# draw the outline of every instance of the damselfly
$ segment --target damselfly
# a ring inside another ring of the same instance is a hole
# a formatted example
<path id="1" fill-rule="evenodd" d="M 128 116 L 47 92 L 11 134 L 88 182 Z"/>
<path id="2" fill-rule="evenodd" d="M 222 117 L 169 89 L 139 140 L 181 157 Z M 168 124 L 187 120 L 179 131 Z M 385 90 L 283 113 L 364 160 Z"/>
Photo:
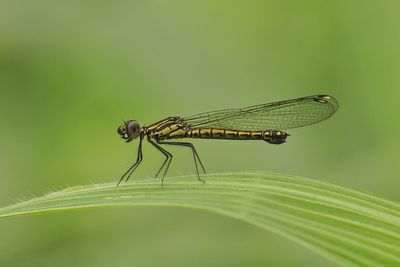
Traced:
<path id="1" fill-rule="evenodd" d="M 240 109 L 227 109 L 204 113 L 184 118 L 177 116 L 169 117 L 148 126 L 140 126 L 138 122 L 134 120 L 129 120 L 117 129 L 118 134 L 128 142 L 139 137 L 139 144 L 136 162 L 128 169 L 120 179 L 118 185 L 125 177 L 127 182 L 128 180 L 143 158 L 142 149 L 142 141 L 146 137 L 149 142 L 165 156 L 165 159 L 155 176 L 158 177 L 163 169 L 161 182 L 162 184 L 173 157 L 171 153 L 164 149 L 161 145 L 182 146 L 190 148 L 192 151 L 198 180 L 204 182 L 200 177 L 198 163 L 205 174 L 205 169 L 193 144 L 188 142 L 165 141 L 172 139 L 192 138 L 213 139 L 244 140 L 262 140 L 272 144 L 281 144 L 285 142 L 289 134 L 283 131 L 289 129 L 300 127 L 316 123 L 325 120 L 334 114 L 337 110 L 339 105 L 336 99 L 327 95 L 315 95 L 295 99 L 276 102 L 252 106 Z"/>

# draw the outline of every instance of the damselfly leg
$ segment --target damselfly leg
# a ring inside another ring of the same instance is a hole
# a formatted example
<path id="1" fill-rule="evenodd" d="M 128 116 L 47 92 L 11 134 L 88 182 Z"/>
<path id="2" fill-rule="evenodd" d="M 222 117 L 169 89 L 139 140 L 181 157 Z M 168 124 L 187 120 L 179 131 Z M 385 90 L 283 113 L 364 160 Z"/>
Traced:
<path id="1" fill-rule="evenodd" d="M 188 142 L 161 142 L 160 140 L 159 144 L 169 145 L 180 146 L 188 147 L 192 149 L 193 156 L 196 170 L 198 180 L 204 183 L 205 183 L 205 181 L 201 179 L 199 173 L 197 159 L 205 175 L 206 172 L 202 162 L 201 161 L 199 156 L 193 144 Z"/>
<path id="2" fill-rule="evenodd" d="M 117 186 L 121 183 L 124 178 L 127 177 L 126 179 L 126 183 L 128 181 L 132 174 L 135 170 L 137 167 L 141 162 L 143 158 L 142 153 L 142 143 L 143 137 L 141 137 L 139 141 L 138 151 L 137 155 L 137 159 L 135 163 L 124 173 L 117 184 Z"/>
<path id="3" fill-rule="evenodd" d="M 163 164 L 162 165 L 159 169 L 155 176 L 156 179 L 166 164 L 166 167 L 161 180 L 162 184 L 165 176 L 168 170 L 173 157 L 173 155 L 169 152 L 163 148 L 158 144 L 149 138 L 148 137 L 148 141 L 162 153 L 166 156 L 166 159 L 165 159 Z"/>

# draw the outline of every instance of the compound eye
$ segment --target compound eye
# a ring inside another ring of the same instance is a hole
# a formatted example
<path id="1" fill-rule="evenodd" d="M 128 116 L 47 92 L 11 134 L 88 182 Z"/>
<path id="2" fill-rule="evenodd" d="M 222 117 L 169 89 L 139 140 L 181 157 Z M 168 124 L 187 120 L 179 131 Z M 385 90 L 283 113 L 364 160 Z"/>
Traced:
<path id="1" fill-rule="evenodd" d="M 133 121 L 129 121 L 126 126 L 128 135 L 129 140 L 130 139 L 134 139 L 138 137 L 140 132 L 140 124 L 139 126 L 138 122 L 131 120 Z"/>

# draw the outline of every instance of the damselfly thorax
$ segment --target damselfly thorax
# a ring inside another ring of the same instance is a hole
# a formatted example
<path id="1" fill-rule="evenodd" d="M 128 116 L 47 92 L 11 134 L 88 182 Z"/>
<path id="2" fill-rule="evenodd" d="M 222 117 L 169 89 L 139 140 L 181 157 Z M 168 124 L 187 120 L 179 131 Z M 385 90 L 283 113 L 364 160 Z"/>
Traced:
<path id="1" fill-rule="evenodd" d="M 117 130 L 121 137 L 128 142 L 139 137 L 139 146 L 137 160 L 119 180 L 118 185 L 126 176 L 126 182 L 142 160 L 142 140 L 146 137 L 149 143 L 156 147 L 166 157 L 162 165 L 156 174 L 156 178 L 164 168 L 162 176 L 162 184 L 172 159 L 172 154 L 163 148 L 161 145 L 185 146 L 191 148 L 195 164 L 198 180 L 202 181 L 199 175 L 198 162 L 205 174 L 205 169 L 192 143 L 168 141 L 174 139 L 194 138 L 207 139 L 248 140 L 262 140 L 272 144 L 281 144 L 285 142 L 289 134 L 282 130 L 295 128 L 316 123 L 326 119 L 333 115 L 338 110 L 338 102 L 333 97 L 326 95 L 316 95 L 295 99 L 258 105 L 240 109 L 230 109 L 204 113 L 189 117 L 183 118 L 177 116 L 173 117 L 169 117 L 148 126 L 141 127 L 137 121 L 133 120 L 126 122 L 121 126 Z"/>

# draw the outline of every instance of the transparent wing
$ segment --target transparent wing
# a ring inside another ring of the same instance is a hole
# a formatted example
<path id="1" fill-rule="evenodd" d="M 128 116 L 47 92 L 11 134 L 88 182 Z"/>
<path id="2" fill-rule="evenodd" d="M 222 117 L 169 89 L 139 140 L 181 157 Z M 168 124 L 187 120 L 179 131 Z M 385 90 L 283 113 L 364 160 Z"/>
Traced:
<path id="1" fill-rule="evenodd" d="M 277 129 L 282 130 L 300 127 L 316 123 L 325 120 L 334 114 L 337 110 L 339 105 L 336 99 L 327 95 L 315 95 L 289 100 L 270 103 L 252 106 L 246 108 L 221 110 L 203 113 L 182 119 L 186 122 L 193 128 L 207 127 L 216 128 L 247 130 L 257 131 L 258 130 Z"/>

